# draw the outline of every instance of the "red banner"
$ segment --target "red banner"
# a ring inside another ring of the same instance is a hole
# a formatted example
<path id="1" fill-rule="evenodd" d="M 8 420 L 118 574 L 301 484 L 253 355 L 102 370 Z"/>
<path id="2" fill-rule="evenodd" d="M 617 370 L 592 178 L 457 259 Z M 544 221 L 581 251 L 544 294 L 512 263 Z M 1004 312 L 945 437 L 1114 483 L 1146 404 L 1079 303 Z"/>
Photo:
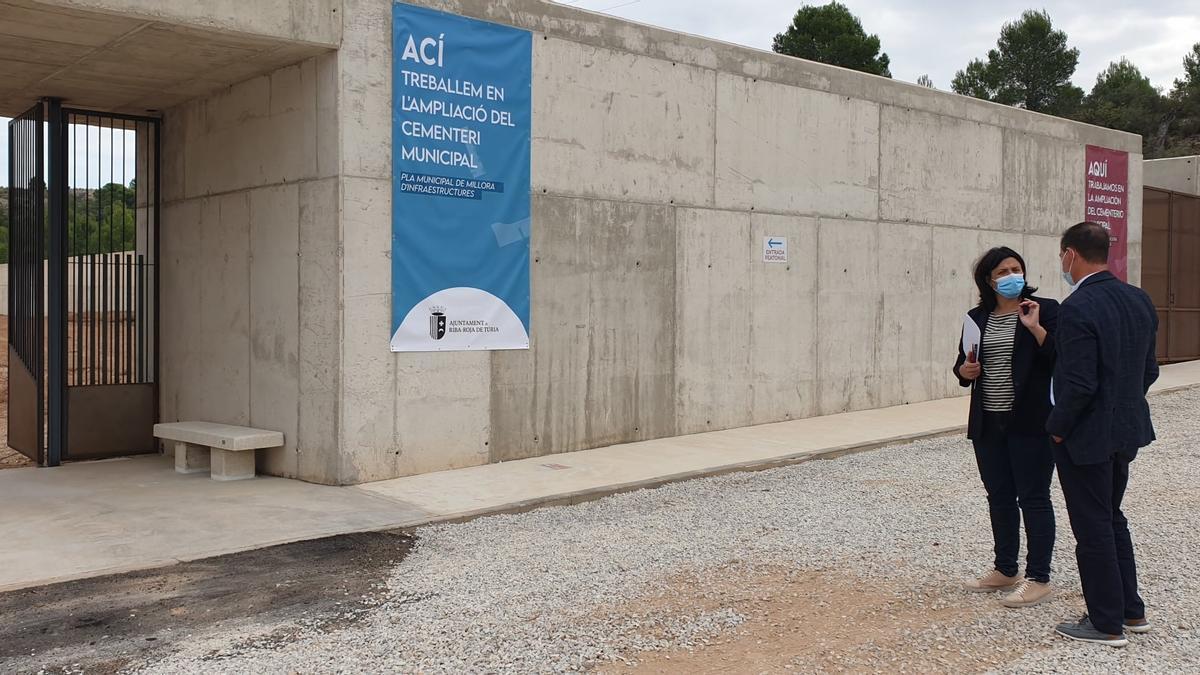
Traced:
<path id="1" fill-rule="evenodd" d="M 1122 280 L 1128 280 L 1128 206 L 1129 200 L 1128 169 L 1129 153 L 1088 145 L 1086 151 L 1085 184 L 1085 220 L 1099 223 L 1109 230 L 1111 244 L 1109 262 L 1111 272 Z"/>

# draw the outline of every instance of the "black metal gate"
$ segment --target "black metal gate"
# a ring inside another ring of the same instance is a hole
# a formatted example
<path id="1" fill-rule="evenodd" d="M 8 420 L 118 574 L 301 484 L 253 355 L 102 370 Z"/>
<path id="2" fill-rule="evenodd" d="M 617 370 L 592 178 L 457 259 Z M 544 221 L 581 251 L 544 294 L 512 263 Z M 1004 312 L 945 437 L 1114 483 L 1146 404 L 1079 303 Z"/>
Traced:
<path id="1" fill-rule="evenodd" d="M 9 189 L 8 352 L 9 373 L 8 388 L 8 445 L 39 463 L 46 463 L 44 424 L 44 308 L 45 179 L 43 106 L 39 104 L 8 124 L 9 155 L 8 160 Z"/>
<path id="2" fill-rule="evenodd" d="M 1148 187 L 1144 189 L 1143 232 L 1143 287 L 1154 300 L 1160 319 L 1158 354 L 1160 361 L 1171 363 L 1200 359 L 1200 245 L 1200 197 Z"/>
<path id="3" fill-rule="evenodd" d="M 159 181 L 158 170 L 159 120 L 65 109 L 62 122 L 67 154 L 62 191 L 64 231 L 64 317 L 65 459 L 79 460 L 156 452 L 152 431 L 156 416 L 156 311 Z"/>
<path id="4" fill-rule="evenodd" d="M 10 125 L 11 226 L 10 243 L 10 343 L 9 444 L 44 465 L 54 466 L 65 460 L 93 459 L 155 452 L 152 426 L 157 417 L 157 268 L 159 205 L 159 120 L 63 108 L 57 101 L 47 100 Z"/>

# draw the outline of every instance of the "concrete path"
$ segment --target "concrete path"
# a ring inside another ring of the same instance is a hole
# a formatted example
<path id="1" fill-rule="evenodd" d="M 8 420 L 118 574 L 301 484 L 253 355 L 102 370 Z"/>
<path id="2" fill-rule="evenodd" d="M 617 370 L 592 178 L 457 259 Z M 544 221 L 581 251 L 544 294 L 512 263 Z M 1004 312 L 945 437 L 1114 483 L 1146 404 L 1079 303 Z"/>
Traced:
<path id="1" fill-rule="evenodd" d="M 177 475 L 172 460 L 160 455 L 74 464 L 53 468 L 29 468 L 0 470 L 0 591 L 106 574 L 151 568 L 279 544 L 352 532 L 383 529 L 425 521 L 432 517 L 409 505 L 380 498 L 364 491 L 315 485 L 271 477 L 232 482 L 213 481 L 205 474 Z"/>
<path id="2" fill-rule="evenodd" d="M 0 473 L 0 591 L 110 573 L 141 569 L 337 534 L 410 527 L 555 504 L 567 504 L 685 479 L 728 472 L 760 469 L 962 431 L 966 420 L 966 399 L 960 398 L 631 444 L 398 479 L 349 488 L 320 486 L 274 478 L 228 483 L 213 482 L 203 475 L 177 475 L 166 458 L 154 457 L 76 464 L 54 469 L 12 469 Z M 1166 367 L 1156 393 L 1200 385 L 1200 362 Z"/>

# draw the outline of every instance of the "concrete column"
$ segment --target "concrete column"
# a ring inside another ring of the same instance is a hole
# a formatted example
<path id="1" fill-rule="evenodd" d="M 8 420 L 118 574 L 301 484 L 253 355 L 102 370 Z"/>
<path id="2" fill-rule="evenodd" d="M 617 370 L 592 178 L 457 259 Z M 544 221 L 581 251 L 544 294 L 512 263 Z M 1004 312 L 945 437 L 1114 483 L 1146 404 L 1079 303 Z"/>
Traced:
<path id="1" fill-rule="evenodd" d="M 255 478 L 255 451 L 251 450 L 243 451 L 230 451 L 212 447 L 211 454 L 211 479 L 221 481 L 228 481 L 250 479 Z"/>
<path id="2" fill-rule="evenodd" d="M 210 468 L 210 453 L 208 447 L 177 441 L 175 445 L 175 468 L 178 473 L 187 474 L 209 472 Z"/>

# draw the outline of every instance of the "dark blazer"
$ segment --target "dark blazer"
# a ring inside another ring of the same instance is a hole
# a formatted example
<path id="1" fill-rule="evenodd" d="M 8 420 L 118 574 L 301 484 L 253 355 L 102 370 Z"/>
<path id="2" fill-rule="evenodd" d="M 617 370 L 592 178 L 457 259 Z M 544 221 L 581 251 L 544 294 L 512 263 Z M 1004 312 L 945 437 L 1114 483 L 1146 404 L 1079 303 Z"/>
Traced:
<path id="1" fill-rule="evenodd" d="M 1056 404 L 1045 427 L 1050 434 L 1064 438 L 1067 451 L 1072 461 L 1079 465 L 1103 463 L 1118 451 L 1129 453 L 1156 440 L 1146 394 L 1159 375 L 1156 355 L 1158 319 L 1152 301 L 1142 290 L 1122 282 L 1108 272 L 1101 272 L 1085 280 L 1062 305 L 1059 320 L 1059 354 L 1055 370 L 1054 389 Z"/>
<path id="2" fill-rule="evenodd" d="M 1052 299 L 1032 297 L 1040 306 L 1040 323 L 1047 332 L 1046 340 L 1039 346 L 1035 337 L 1022 323 L 1018 322 L 1013 357 L 1014 406 L 1010 429 L 1018 433 L 1033 435 L 1044 435 L 1046 421 L 1051 411 L 1049 396 L 1051 379 L 1056 359 L 1056 336 L 1060 303 Z M 962 387 L 972 387 L 967 437 L 972 440 L 981 438 L 983 433 L 983 396 L 973 381 L 962 379 L 958 369 L 967 361 L 960 339 L 958 357 L 953 370 Z M 985 332 L 988 314 L 981 305 L 968 313 L 980 328 L 981 335 Z M 988 357 L 980 344 L 978 356 L 982 364 Z"/>

